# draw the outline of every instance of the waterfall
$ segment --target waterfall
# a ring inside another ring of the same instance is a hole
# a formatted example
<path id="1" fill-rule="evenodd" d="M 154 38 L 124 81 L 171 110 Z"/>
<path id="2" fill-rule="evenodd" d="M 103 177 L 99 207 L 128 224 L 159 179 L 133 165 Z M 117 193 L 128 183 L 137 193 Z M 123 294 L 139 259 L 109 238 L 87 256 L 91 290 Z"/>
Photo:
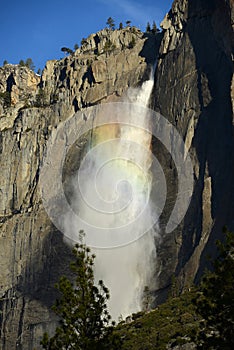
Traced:
<path id="1" fill-rule="evenodd" d="M 142 111 L 141 105 L 147 108 L 154 83 L 153 76 L 155 71 L 152 69 L 149 80 L 145 81 L 140 88 L 129 88 L 123 102 L 128 102 L 126 110 L 122 111 L 126 114 L 126 124 L 114 124 L 101 126 L 93 130 L 92 146 L 79 170 L 79 178 L 80 188 L 76 197 L 78 202 L 79 214 L 83 221 L 76 222 L 76 230 L 83 229 L 83 222 L 89 221 L 89 228 L 85 228 L 86 234 L 90 235 L 94 232 L 96 227 L 104 227 L 107 232 L 108 239 L 108 229 L 115 228 L 122 232 L 129 221 L 134 222 L 130 229 L 134 232 L 136 238 L 130 244 L 103 249 L 92 248 L 96 256 L 94 269 L 96 281 L 102 279 L 110 291 L 109 309 L 113 319 L 117 320 L 120 316 L 125 317 L 142 309 L 142 302 L 143 290 L 146 285 L 152 286 L 156 258 L 155 241 L 156 231 L 151 229 L 143 235 L 144 221 L 151 221 L 151 215 L 150 210 L 145 214 L 142 221 L 134 225 L 136 217 L 144 210 L 145 206 L 149 205 L 151 188 L 151 174 L 150 169 L 152 161 L 150 148 L 152 135 L 144 130 L 133 126 L 131 122 L 137 118 L 145 119 L 145 123 L 149 122 Z"/>
<path id="2" fill-rule="evenodd" d="M 111 298 L 109 304 L 110 313 L 116 321 L 121 314 L 123 318 L 142 309 L 143 289 L 148 285 L 147 300 L 151 296 L 148 294 L 158 288 L 156 270 L 160 272 L 156 262 L 156 252 L 155 241 L 159 239 L 157 223 L 167 198 L 167 185 L 163 169 L 151 150 L 152 135 L 162 143 L 171 155 L 178 173 L 178 197 L 166 227 L 166 233 L 171 233 L 183 218 L 188 208 L 193 192 L 193 168 L 188 150 L 177 130 L 162 116 L 147 108 L 154 83 L 152 71 L 149 79 L 138 88 L 129 88 L 123 100 L 118 102 L 100 104 L 76 113 L 63 123 L 51 136 L 48 142 L 46 154 L 40 174 L 40 184 L 43 203 L 48 215 L 59 230 L 64 233 L 64 241 L 71 243 L 79 241 L 79 230 L 84 230 L 86 244 L 92 248 L 96 255 L 94 270 L 96 280 L 102 279 L 110 291 Z M 77 153 L 76 148 L 80 149 L 78 159 L 73 160 Z M 76 175 L 68 178 L 69 171 Z M 68 172 L 63 172 L 64 167 Z"/>

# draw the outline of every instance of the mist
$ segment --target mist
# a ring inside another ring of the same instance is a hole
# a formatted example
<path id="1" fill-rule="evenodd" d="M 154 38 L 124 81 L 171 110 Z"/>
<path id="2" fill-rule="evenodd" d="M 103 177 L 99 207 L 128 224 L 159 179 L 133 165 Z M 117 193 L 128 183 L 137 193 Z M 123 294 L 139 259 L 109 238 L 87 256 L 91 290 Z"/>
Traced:
<path id="1" fill-rule="evenodd" d="M 156 252 L 155 241 L 158 235 L 158 229 L 155 224 L 155 209 L 150 199 L 152 180 L 151 168 L 152 162 L 151 141 L 152 135 L 148 131 L 150 127 L 146 109 L 141 109 L 148 106 L 154 82 L 152 69 L 149 79 L 138 88 L 129 88 L 124 98 L 125 104 L 110 106 L 110 113 L 115 113 L 115 108 L 120 108 L 126 118 L 126 123 L 122 124 L 118 122 L 104 125 L 93 130 L 90 147 L 80 165 L 77 176 L 73 179 L 73 206 L 77 208 L 79 215 L 75 221 L 67 217 L 65 227 L 73 241 L 77 241 L 79 229 L 84 229 L 88 243 L 96 256 L 94 269 L 95 281 L 102 279 L 110 291 L 109 311 L 112 317 L 116 321 L 142 309 L 143 292 L 146 285 L 152 291 L 156 286 L 155 272 L 156 266 Z M 146 130 L 135 127 L 133 122 L 140 118 Z"/>

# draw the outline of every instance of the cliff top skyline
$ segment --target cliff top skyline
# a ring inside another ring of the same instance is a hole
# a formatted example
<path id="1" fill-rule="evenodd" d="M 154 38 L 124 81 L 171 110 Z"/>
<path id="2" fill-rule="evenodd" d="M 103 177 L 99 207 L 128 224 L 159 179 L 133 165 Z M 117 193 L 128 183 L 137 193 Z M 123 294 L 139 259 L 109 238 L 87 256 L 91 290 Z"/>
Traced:
<path id="1" fill-rule="evenodd" d="M 39 3 L 24 0 L 20 2 L 13 1 L 3 3 L 1 10 L 1 15 L 0 31 L 2 35 L 1 39 L 0 66 L 6 59 L 9 63 L 18 64 L 21 59 L 25 61 L 28 57 L 32 58 L 37 70 L 40 67 L 42 70 L 47 60 L 54 59 L 59 59 L 64 56 L 60 49 L 65 46 L 73 49 L 75 44 L 80 45 L 82 39 L 104 28 L 108 17 L 113 17 L 117 29 L 121 21 L 125 27 L 127 20 L 131 21 L 131 24 L 136 26 L 145 31 L 148 20 L 151 25 L 154 20 L 158 27 L 171 6 L 172 0 L 161 1 L 159 0 L 117 0 L 108 1 L 106 0 L 87 0 L 83 2 L 59 0 L 47 2 L 43 0 Z"/>

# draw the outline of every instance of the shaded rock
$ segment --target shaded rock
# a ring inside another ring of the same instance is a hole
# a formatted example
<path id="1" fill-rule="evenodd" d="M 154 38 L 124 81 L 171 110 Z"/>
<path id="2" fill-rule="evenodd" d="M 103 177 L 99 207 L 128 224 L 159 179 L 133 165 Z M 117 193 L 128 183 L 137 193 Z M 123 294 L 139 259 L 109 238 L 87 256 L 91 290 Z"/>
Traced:
<path id="1" fill-rule="evenodd" d="M 231 228 L 234 224 L 233 197 L 234 192 L 233 187 L 234 166 L 233 114 L 231 102 L 231 87 L 233 73 L 232 64 L 233 35 L 230 9 L 227 2 L 222 0 L 210 1 L 174 1 L 171 12 L 170 10 L 162 24 L 164 35 L 160 49 L 161 56 L 158 63 L 154 95 L 154 107 L 175 126 L 182 136 L 190 152 L 194 170 L 194 192 L 189 209 L 183 221 L 175 231 L 167 236 L 163 234 L 164 242 L 158 250 L 158 255 L 162 262 L 162 268 L 159 285 L 161 287 L 160 296 L 164 294 L 170 282 L 171 275 L 175 272 L 180 278 L 182 288 L 194 280 L 198 280 L 207 262 L 206 257 L 208 253 L 215 254 L 214 241 L 218 238 L 222 238 L 222 226 L 227 225 Z M 165 169 L 169 194 L 164 213 L 161 218 L 162 233 L 165 222 L 174 205 L 177 193 L 173 193 L 172 185 L 177 174 L 172 162 L 171 166 L 174 172 L 168 166 L 171 158 L 162 151 L 159 157 Z"/>

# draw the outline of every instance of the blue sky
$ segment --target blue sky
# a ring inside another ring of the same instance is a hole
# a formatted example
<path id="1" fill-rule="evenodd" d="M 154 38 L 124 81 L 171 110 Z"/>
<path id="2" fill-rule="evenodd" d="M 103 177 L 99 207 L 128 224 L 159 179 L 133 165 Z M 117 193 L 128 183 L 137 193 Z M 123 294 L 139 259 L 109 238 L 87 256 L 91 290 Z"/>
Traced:
<path id="1" fill-rule="evenodd" d="M 31 57 L 37 69 L 44 67 L 46 61 L 50 59 L 58 59 L 62 57 L 61 47 L 65 46 L 73 49 L 75 42 L 79 45 L 82 38 L 98 31 L 106 26 L 106 20 L 110 16 L 114 19 L 117 26 L 121 22 L 125 23 L 126 20 L 131 20 L 133 24 L 144 31 L 148 20 L 151 24 L 154 19 L 158 26 L 166 13 L 168 12 L 172 4 L 172 0 L 88 0 L 81 1 L 77 0 L 42 0 L 38 1 L 20 0 L 9 0 L 3 2 L 1 6 L 0 33 L 1 44 L 0 45 L 0 66 L 5 59 L 10 63 L 16 64 L 21 59 L 25 60 L 26 58 Z"/>

